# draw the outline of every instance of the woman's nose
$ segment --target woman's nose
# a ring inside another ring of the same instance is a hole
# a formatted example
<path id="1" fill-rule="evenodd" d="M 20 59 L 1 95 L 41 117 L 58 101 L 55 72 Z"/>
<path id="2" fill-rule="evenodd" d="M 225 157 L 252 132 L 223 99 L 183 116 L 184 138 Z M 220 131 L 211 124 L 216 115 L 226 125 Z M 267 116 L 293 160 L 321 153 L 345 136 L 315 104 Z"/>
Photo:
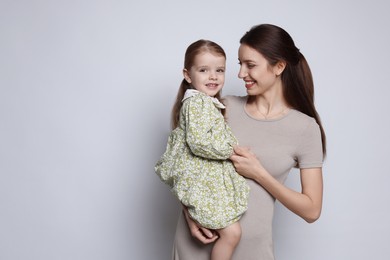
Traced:
<path id="1" fill-rule="evenodd" d="M 239 71 L 238 76 L 240 79 L 245 78 L 243 77 L 247 76 L 247 72 L 244 70 L 242 66 L 241 66 Z"/>

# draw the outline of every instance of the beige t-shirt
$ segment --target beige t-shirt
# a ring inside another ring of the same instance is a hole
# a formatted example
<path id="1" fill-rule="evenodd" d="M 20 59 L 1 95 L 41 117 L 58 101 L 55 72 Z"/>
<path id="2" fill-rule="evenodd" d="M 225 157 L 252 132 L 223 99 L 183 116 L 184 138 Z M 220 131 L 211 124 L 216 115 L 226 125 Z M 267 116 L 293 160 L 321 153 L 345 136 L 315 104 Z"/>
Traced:
<path id="1" fill-rule="evenodd" d="M 257 156 L 266 170 L 279 181 L 283 183 L 291 169 L 298 164 L 300 168 L 311 168 L 322 167 L 323 159 L 321 136 L 319 126 L 313 118 L 293 109 L 281 118 L 269 120 L 260 120 L 252 118 L 245 110 L 247 97 L 227 96 L 224 100 L 227 110 L 227 121 L 241 146 L 248 146 Z M 242 238 L 233 256 L 233 260 L 259 260 L 274 260 L 272 232 L 272 223 L 275 199 L 259 185 L 251 180 L 246 180 L 251 188 L 247 212 L 243 215 L 240 221 L 242 228 Z M 209 259 L 211 246 L 202 246 L 192 238 L 185 221 L 181 215 L 177 228 L 173 251 L 173 260 Z"/>

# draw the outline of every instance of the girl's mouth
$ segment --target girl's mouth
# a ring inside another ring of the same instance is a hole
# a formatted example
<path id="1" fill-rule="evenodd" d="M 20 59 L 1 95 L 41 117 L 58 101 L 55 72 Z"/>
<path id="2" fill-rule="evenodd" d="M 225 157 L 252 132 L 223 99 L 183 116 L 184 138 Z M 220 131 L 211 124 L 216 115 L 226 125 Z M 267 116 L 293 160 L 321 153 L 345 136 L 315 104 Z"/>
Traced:
<path id="1" fill-rule="evenodd" d="M 214 83 L 210 83 L 205 85 L 209 88 L 217 88 L 218 86 L 219 85 Z"/>

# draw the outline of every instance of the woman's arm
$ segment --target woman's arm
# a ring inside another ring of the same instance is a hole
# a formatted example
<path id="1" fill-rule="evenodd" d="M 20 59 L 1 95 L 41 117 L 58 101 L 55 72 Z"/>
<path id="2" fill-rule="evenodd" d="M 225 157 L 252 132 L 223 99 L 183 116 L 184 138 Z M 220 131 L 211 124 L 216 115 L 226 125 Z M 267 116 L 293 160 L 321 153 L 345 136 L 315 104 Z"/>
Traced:
<path id="1" fill-rule="evenodd" d="M 190 232 L 192 236 L 193 237 L 197 239 L 204 244 L 208 244 L 213 242 L 218 239 L 218 236 L 216 232 L 210 230 L 203 227 L 198 224 L 189 216 L 188 210 L 184 205 L 183 208 L 183 213 L 185 216 Z"/>
<path id="2" fill-rule="evenodd" d="M 256 157 L 255 154 L 248 149 L 238 146 L 234 148 L 235 154 L 230 157 L 238 173 L 247 178 L 253 179 L 268 191 L 269 193 L 290 210 L 302 218 L 309 223 L 316 221 L 320 217 L 322 206 L 323 187 L 322 172 L 322 168 L 317 168 L 301 169 L 300 171 L 302 191 L 298 192 L 292 190 L 282 184 L 267 172 Z"/>

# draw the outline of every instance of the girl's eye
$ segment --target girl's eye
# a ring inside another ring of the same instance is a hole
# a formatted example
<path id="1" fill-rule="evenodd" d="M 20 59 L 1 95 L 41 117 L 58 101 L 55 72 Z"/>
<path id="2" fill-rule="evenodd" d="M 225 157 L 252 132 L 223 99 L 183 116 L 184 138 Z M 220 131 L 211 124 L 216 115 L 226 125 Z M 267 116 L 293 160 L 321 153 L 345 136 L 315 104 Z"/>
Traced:
<path id="1" fill-rule="evenodd" d="M 223 69 L 218 69 L 217 72 L 222 73 L 226 71 Z"/>
<path id="2" fill-rule="evenodd" d="M 202 72 L 206 72 L 206 69 L 201 69 L 198 71 Z"/>

